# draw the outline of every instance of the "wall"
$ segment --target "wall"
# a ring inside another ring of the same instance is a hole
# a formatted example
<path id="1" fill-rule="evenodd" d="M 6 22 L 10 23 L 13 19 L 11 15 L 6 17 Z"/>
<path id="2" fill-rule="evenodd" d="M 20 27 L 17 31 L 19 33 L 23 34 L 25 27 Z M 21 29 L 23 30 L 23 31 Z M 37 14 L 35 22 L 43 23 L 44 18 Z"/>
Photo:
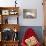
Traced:
<path id="1" fill-rule="evenodd" d="M 21 9 L 20 7 L 21 10 L 20 13 L 21 11 L 20 16 L 21 14 L 20 19 L 20 24 L 23 26 L 43 26 L 43 11 L 42 0 L 34 0 L 36 1 L 32 0 L 27 0 L 29 1 L 24 0 L 21 5 Z M 23 10 L 22 9 L 37 9 L 37 18 L 35 19 L 23 19 L 23 12 L 22 14 Z M 22 6 L 22 4 L 23 4 L 23 5 Z M 22 18 L 22 19 L 21 20 L 21 18 Z"/>
<path id="2" fill-rule="evenodd" d="M 20 17 L 19 18 L 19 24 L 22 26 L 43 26 L 44 22 L 43 24 L 43 11 L 42 0 L 34 0 L 36 1 L 32 0 L 20 0 L 22 1 L 18 0 L 17 1 L 18 5 L 16 5 L 20 7 L 19 12 Z M 37 18 L 35 19 L 24 19 L 23 16 L 23 9 L 37 9 Z M 8 0 L 10 1 L 6 0 L 0 0 L 0 6 L 5 7 L 3 6 L 8 7 L 6 6 L 10 7 L 8 6 L 14 6 L 15 5 L 14 1 L 16 0 Z M 10 20 L 10 19 L 9 18 L 9 20 Z"/>

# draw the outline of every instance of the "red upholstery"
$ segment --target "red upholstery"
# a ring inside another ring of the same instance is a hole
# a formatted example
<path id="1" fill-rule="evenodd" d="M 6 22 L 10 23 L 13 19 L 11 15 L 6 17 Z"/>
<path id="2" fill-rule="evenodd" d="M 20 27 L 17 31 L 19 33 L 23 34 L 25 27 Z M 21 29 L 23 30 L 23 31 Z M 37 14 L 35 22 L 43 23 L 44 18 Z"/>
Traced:
<path id="1" fill-rule="evenodd" d="M 21 45 L 24 46 L 26 46 L 25 39 L 29 39 L 27 38 L 34 36 L 36 37 L 37 36 L 33 29 L 32 28 L 28 28 L 26 32 L 25 33 L 24 37 L 22 39 Z M 39 42 L 34 46 L 41 46 Z"/>

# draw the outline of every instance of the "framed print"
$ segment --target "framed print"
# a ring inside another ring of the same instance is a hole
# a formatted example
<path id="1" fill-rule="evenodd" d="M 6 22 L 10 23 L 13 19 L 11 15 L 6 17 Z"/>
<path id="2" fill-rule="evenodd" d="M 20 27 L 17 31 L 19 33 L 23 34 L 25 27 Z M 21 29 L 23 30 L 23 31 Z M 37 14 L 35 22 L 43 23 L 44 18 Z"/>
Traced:
<path id="1" fill-rule="evenodd" d="M 2 10 L 2 15 L 9 15 L 9 10 Z"/>
<path id="2" fill-rule="evenodd" d="M 37 14 L 37 9 L 23 9 L 23 18 L 36 18 Z"/>

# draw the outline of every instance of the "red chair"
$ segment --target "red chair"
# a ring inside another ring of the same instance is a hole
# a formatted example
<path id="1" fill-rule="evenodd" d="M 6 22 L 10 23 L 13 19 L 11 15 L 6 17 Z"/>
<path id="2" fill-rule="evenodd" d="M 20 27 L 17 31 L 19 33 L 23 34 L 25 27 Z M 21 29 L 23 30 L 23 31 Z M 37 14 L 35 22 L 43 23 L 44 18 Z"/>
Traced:
<path id="1" fill-rule="evenodd" d="M 33 29 L 32 28 L 28 28 L 24 35 L 24 37 L 22 39 L 21 46 L 27 46 L 26 42 L 24 41 L 27 39 L 33 36 L 37 39 L 38 42 L 37 43 L 35 46 L 41 46 L 40 42 L 38 41 L 37 36 Z"/>

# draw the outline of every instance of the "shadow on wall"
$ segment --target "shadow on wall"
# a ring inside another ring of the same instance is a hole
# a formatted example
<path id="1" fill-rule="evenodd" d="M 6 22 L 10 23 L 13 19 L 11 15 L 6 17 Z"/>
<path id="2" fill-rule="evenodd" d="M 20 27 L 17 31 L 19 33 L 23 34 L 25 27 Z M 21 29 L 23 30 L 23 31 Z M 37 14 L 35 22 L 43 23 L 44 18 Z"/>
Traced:
<path id="1" fill-rule="evenodd" d="M 19 35 L 20 43 L 22 39 L 25 32 L 28 28 L 32 28 L 36 33 L 40 42 L 43 43 L 43 31 L 41 26 L 21 26 L 20 29 Z"/>

